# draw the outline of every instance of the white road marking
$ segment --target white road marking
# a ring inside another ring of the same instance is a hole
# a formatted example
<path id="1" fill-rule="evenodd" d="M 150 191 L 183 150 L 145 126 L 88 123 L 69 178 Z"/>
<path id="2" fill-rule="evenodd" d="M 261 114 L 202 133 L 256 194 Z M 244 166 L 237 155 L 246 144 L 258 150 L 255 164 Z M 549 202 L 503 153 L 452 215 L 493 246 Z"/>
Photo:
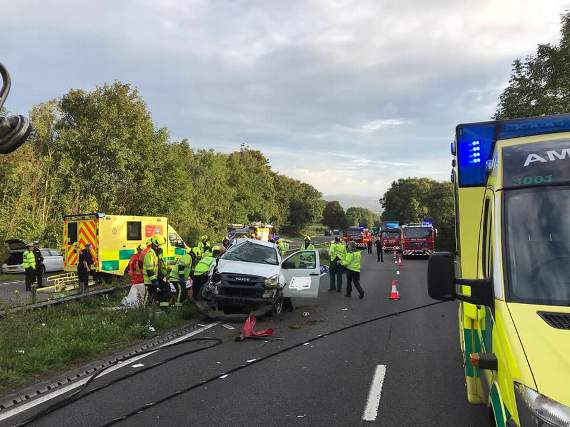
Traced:
<path id="1" fill-rule="evenodd" d="M 0 421 L 7 419 L 19 414 L 68 392 L 84 385 L 92 375 L 89 376 L 45 395 L 0 414 Z M 159 350 L 156 350 L 151 352 L 132 357 L 109 368 L 102 373 L 99 377 L 101 377 L 130 364 L 153 354 Z M 221 322 L 214 322 L 196 330 L 161 345 L 160 347 L 164 347 L 181 341 L 201 333 L 219 324 Z"/>
<path id="2" fill-rule="evenodd" d="M 365 421 L 375 421 L 377 418 L 383 384 L 386 372 L 386 365 L 377 365 L 375 371 L 370 388 L 367 401 L 366 407 L 365 407 L 362 419 Z"/>
<path id="3" fill-rule="evenodd" d="M 2 282 L 0 282 L 0 285 L 4 285 L 17 284 L 25 284 L 25 282 L 24 280 L 20 280 L 18 281 Z"/>

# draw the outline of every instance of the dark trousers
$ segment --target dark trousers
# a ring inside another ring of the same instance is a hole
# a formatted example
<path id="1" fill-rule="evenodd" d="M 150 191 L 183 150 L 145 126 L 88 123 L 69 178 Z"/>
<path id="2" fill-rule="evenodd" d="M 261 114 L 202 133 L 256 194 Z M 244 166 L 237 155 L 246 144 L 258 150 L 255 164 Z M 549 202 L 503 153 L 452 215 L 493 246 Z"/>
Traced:
<path id="1" fill-rule="evenodd" d="M 364 292 L 360 284 L 360 272 L 353 271 L 348 269 L 346 270 L 347 274 L 347 280 L 346 295 L 350 296 L 352 291 L 352 283 L 354 283 L 354 286 L 358 291 L 361 296 Z"/>
<path id="2" fill-rule="evenodd" d="M 336 261 L 331 261 L 330 266 L 329 273 L 330 279 L 330 283 L 329 290 L 337 290 L 340 292 L 342 289 L 342 280 L 343 272 L 344 268 L 342 266 L 339 262 L 335 260 Z"/>
<path id="3" fill-rule="evenodd" d="M 176 289 L 176 303 L 180 303 L 184 302 L 187 298 L 186 279 L 187 278 L 182 278 L 177 282 L 173 283 Z"/>
<path id="4" fill-rule="evenodd" d="M 172 296 L 171 288 L 170 287 L 170 283 L 163 279 L 162 278 L 159 282 L 158 292 L 157 296 L 160 303 L 168 303 L 170 300 Z"/>
<path id="5" fill-rule="evenodd" d="M 79 290 L 80 293 L 84 293 L 87 290 L 88 286 L 89 277 L 89 273 L 88 271 L 78 270 L 78 274 Z"/>
<path id="6" fill-rule="evenodd" d="M 368 254 L 372 254 L 372 245 L 367 245 L 367 250 Z"/>
<path id="7" fill-rule="evenodd" d="M 26 291 L 31 291 L 31 288 L 34 281 L 35 275 L 35 269 L 31 267 L 29 267 L 25 269 L 25 287 Z"/>
<path id="8" fill-rule="evenodd" d="M 208 273 L 203 273 L 205 274 L 194 276 L 193 279 L 193 286 L 192 284 L 193 292 L 193 298 L 198 301 L 202 299 L 201 291 L 204 284 L 207 282 L 208 278 Z"/>
<path id="9" fill-rule="evenodd" d="M 36 279 L 37 287 L 39 288 L 43 287 L 43 271 L 41 265 L 36 271 Z"/>
<path id="10" fill-rule="evenodd" d="M 383 257 L 383 252 L 382 248 L 378 249 L 377 250 L 377 261 L 380 262 L 384 262 Z"/>

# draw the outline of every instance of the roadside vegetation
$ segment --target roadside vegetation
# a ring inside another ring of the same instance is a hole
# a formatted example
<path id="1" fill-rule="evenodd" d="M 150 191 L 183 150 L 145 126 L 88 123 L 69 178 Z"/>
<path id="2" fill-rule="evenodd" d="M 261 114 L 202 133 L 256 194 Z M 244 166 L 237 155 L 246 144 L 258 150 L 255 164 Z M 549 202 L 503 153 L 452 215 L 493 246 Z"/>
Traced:
<path id="1" fill-rule="evenodd" d="M 118 291 L 109 295 L 85 298 L 79 301 L 28 311 L 8 312 L 0 321 L 0 395 L 5 395 L 24 386 L 38 381 L 47 376 L 53 376 L 87 362 L 92 361 L 174 328 L 182 326 L 197 315 L 197 310 L 192 303 L 179 308 L 172 308 L 165 312 L 156 309 L 142 308 L 125 310 L 117 308 L 127 291 Z"/>

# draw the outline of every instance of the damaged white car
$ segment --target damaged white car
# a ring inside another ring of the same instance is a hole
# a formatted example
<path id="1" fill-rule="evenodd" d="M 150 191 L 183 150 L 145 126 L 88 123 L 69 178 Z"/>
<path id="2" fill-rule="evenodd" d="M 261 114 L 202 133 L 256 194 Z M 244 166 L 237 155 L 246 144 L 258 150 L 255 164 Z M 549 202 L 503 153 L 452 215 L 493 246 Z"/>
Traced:
<path id="1" fill-rule="evenodd" d="M 280 253 L 275 244 L 253 239 L 244 239 L 229 248 L 212 270 L 209 282 L 203 289 L 201 306 L 208 311 L 208 315 L 212 317 L 253 314 L 257 316 L 266 314 L 279 315 L 285 309 L 292 309 L 292 298 L 317 298 L 320 281 L 320 267 L 319 252 L 315 250 L 303 250 L 292 254 L 282 260 Z"/>

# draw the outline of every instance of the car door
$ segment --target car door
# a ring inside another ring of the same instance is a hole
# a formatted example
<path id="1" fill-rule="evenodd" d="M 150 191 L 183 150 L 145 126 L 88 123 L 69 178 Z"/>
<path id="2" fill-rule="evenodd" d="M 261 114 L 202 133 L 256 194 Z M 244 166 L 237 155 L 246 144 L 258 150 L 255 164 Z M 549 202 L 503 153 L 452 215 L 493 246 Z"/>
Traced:
<path id="1" fill-rule="evenodd" d="M 52 263 L 52 270 L 50 271 L 63 271 L 64 268 L 63 257 L 62 253 L 56 249 L 49 249 L 51 255 Z"/>
<path id="2" fill-rule="evenodd" d="M 49 249 L 41 249 L 40 251 L 43 258 L 43 264 L 45 268 L 45 271 L 48 272 L 53 271 L 53 258 L 50 253 Z"/>
<path id="3" fill-rule="evenodd" d="M 320 282 L 320 263 L 319 252 L 316 250 L 304 250 L 293 254 L 284 259 L 281 265 L 281 270 L 285 280 L 284 297 L 295 298 L 317 298 Z"/>

